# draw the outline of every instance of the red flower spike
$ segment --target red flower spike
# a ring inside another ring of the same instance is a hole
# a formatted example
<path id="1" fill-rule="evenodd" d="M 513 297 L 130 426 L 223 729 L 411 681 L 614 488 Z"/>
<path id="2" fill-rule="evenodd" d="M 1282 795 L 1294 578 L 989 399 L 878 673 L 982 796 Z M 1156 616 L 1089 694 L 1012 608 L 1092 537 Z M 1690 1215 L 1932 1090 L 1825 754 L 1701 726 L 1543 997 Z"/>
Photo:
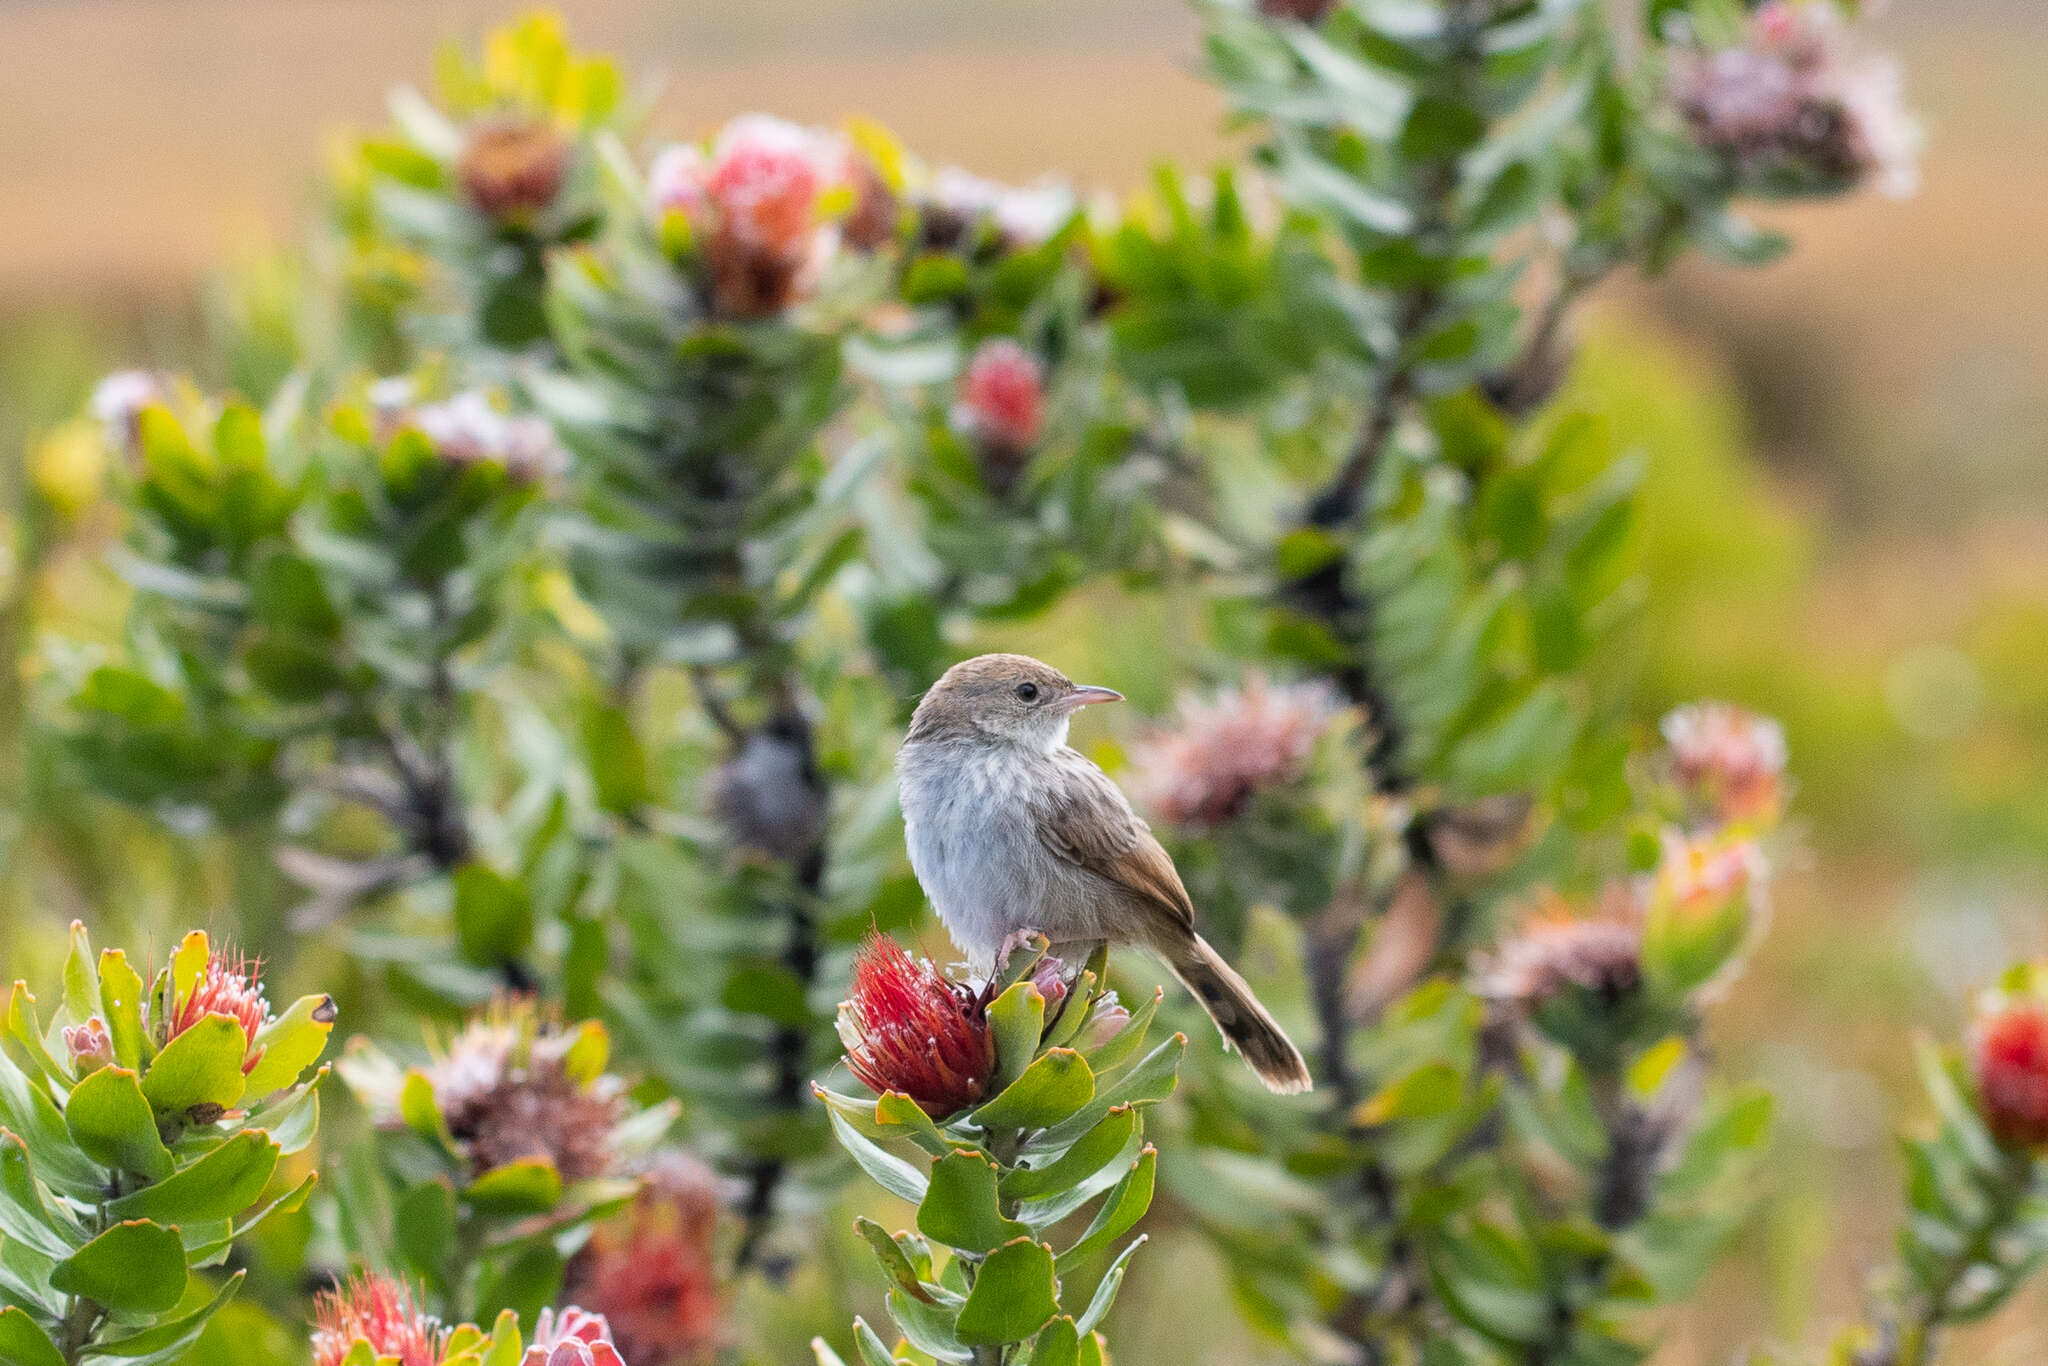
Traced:
<path id="1" fill-rule="evenodd" d="M 929 963 L 915 960 L 891 939 L 872 933 L 856 956 L 850 998 L 840 1007 L 839 1030 L 853 1075 L 878 1094 L 893 1091 L 907 1095 L 933 1118 L 945 1118 L 982 1100 L 995 1068 L 995 1045 L 976 993 L 941 976 Z"/>
<path id="2" fill-rule="evenodd" d="M 1981 1008 L 1971 1034 L 1971 1059 L 1984 1118 L 1999 1142 L 2018 1150 L 2048 1146 L 2048 1001 L 2031 993 L 2005 992 L 1989 995 Z"/>
<path id="3" fill-rule="evenodd" d="M 358 1340 L 368 1342 L 378 1358 L 395 1358 L 400 1366 L 435 1366 L 441 1359 L 449 1334 L 439 1323 L 419 1310 L 407 1284 L 380 1276 L 359 1274 L 338 1289 L 321 1294 L 316 1301 L 316 1326 L 312 1336 L 313 1366 L 340 1366 Z"/>
<path id="4" fill-rule="evenodd" d="M 1037 443 L 1043 424 L 1044 381 L 1041 363 L 1013 339 L 998 337 L 984 341 L 973 355 L 961 386 L 961 408 L 965 422 L 982 441 L 1011 452 L 1026 452 Z"/>

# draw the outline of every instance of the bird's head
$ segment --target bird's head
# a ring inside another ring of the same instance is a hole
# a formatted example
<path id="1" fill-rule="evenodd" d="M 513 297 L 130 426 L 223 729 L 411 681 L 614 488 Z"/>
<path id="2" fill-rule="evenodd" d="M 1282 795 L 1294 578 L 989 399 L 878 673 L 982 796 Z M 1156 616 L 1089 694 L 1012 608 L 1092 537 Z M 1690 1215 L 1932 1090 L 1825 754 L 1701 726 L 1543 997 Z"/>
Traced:
<path id="1" fill-rule="evenodd" d="M 991 654 L 969 659 L 953 667 L 928 690 L 914 714 L 910 732 L 911 740 L 970 739 L 1048 753 L 1065 742 L 1070 715 L 1084 705 L 1122 700 L 1121 694 L 1107 688 L 1077 684 L 1044 662 L 1020 654 Z"/>

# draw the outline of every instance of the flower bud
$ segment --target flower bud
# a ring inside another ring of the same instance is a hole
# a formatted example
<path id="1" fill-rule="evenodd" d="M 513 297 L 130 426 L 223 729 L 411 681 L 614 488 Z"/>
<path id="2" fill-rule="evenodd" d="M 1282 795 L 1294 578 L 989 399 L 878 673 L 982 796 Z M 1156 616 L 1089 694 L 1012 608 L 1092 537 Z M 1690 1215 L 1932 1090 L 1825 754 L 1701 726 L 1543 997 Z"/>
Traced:
<path id="1" fill-rule="evenodd" d="M 79 1078 L 113 1062 L 113 1053 L 111 1039 L 104 1022 L 96 1015 L 79 1025 L 66 1025 L 61 1034 L 74 1075 Z"/>
<path id="2" fill-rule="evenodd" d="M 1611 1066 L 1624 1045 L 1645 1031 L 1649 1013 L 1644 986 L 1644 944 L 1642 923 L 1623 906 L 1595 915 L 1581 915 L 1553 895 L 1543 903 L 1518 934 L 1504 941 L 1483 965 L 1476 989 L 1587 1061 Z"/>
<path id="3" fill-rule="evenodd" d="M 1722 976 L 1752 933 L 1767 868 L 1753 841 L 1716 833 L 1692 836 L 1671 828 L 1663 833 L 1661 859 L 1649 882 L 1644 937 L 1645 961 L 1650 974 L 1665 992 L 1674 997 L 1687 997 Z"/>
<path id="4" fill-rule="evenodd" d="M 536 1321 L 534 1337 L 522 1361 L 522 1366 L 625 1366 L 611 1338 L 611 1330 L 604 1316 L 572 1306 L 559 1311 L 544 1307 Z"/>
<path id="5" fill-rule="evenodd" d="M 2048 989 L 2048 971 L 2038 966 L 2016 970 L 2001 987 L 1983 995 L 1970 1035 L 1971 1066 L 1984 1119 L 1999 1142 L 2012 1149 L 2038 1149 L 2048 1145 Z"/>
<path id="6" fill-rule="evenodd" d="M 850 998 L 839 1007 L 838 1028 L 851 1072 L 877 1094 L 894 1091 L 906 1095 L 934 1118 L 945 1118 L 982 1100 L 995 1071 L 995 1045 L 977 993 L 942 976 L 926 961 L 915 960 L 890 938 L 871 933 L 855 958 Z"/>
<path id="7" fill-rule="evenodd" d="M 1665 716 L 1660 727 L 1669 749 L 1672 774 L 1686 794 L 1688 806 L 1723 824 L 1761 825 L 1773 821 L 1781 811 L 1787 754 L 1783 730 L 1776 722 L 1724 703 L 1706 702 L 1678 708 Z"/>
<path id="8" fill-rule="evenodd" d="M 962 382 L 956 420 L 977 443 L 985 484 L 1000 497 L 1014 486 L 1039 438 L 1043 423 L 1043 368 L 1038 360 L 1012 339 L 988 338 L 976 349 Z"/>
<path id="9" fill-rule="evenodd" d="M 470 130 L 457 165 L 457 179 L 467 200 L 481 213 L 502 223 L 524 225 L 553 203 L 565 180 L 570 144 L 550 122 L 536 118 L 511 118 L 478 124 Z"/>

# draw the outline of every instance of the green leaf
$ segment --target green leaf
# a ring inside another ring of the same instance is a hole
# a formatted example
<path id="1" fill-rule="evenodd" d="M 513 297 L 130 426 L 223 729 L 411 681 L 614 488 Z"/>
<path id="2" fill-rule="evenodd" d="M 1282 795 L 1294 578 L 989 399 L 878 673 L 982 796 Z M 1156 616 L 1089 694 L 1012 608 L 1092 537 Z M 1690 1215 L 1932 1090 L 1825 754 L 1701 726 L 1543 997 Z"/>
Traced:
<path id="1" fill-rule="evenodd" d="M 909 1163 L 883 1149 L 870 1139 L 860 1133 L 836 1110 L 828 1110 L 828 1119 L 838 1140 L 865 1172 L 892 1195 L 914 1204 L 922 1202 L 928 1190 L 928 1179 Z"/>
<path id="2" fill-rule="evenodd" d="M 239 1132 L 194 1163 L 165 1180 L 110 1202 L 107 1210 L 118 1218 L 145 1218 L 168 1224 L 233 1218 L 261 1198 L 282 1154 L 276 1142 L 260 1129 Z"/>
<path id="3" fill-rule="evenodd" d="M 239 1022 L 223 1014 L 207 1014 L 169 1041 L 142 1077 L 141 1092 L 158 1114 L 181 1114 L 198 1106 L 230 1107 L 240 1100 L 247 1085 L 243 1066 L 249 1042 Z"/>
<path id="4" fill-rule="evenodd" d="M 47 1334 L 26 1311 L 16 1305 L 0 1309 L 0 1362 L 10 1366 L 67 1366 L 64 1358 Z"/>
<path id="5" fill-rule="evenodd" d="M 1068 1317 L 1057 1317 L 1040 1331 L 1032 1348 L 1029 1366 L 1078 1366 L 1080 1349 L 1079 1335 L 1074 1320 Z"/>
<path id="6" fill-rule="evenodd" d="M 1008 987 L 987 1009 L 986 1016 L 996 1041 L 997 1074 L 995 1090 L 999 1092 L 1023 1075 L 1036 1052 L 1043 1029 L 1045 1001 L 1038 988 L 1027 980 Z"/>
<path id="7" fill-rule="evenodd" d="M 393 1244 L 404 1264 L 436 1292 L 444 1286 L 448 1258 L 455 1245 L 458 1209 L 455 1193 L 445 1180 L 436 1179 L 421 1183 L 400 1200 L 393 1222 Z"/>
<path id="8" fill-rule="evenodd" d="M 1142 1106 L 1156 1103 L 1172 1093 L 1178 1083 L 1178 1069 L 1186 1048 L 1186 1035 L 1176 1033 L 1153 1049 L 1122 1075 L 1098 1089 L 1093 1099 L 1072 1117 L 1047 1130 L 1044 1137 L 1048 1145 L 1071 1144 L 1096 1125 L 1112 1109 L 1120 1105 Z"/>
<path id="9" fill-rule="evenodd" d="M 1143 1150 L 1131 1170 L 1113 1190 L 1082 1237 L 1057 1258 L 1058 1269 L 1063 1273 L 1107 1248 L 1137 1224 L 1149 1208 L 1155 1189 L 1157 1153 L 1149 1144 Z"/>
<path id="10" fill-rule="evenodd" d="M 1076 1324 L 1083 1336 L 1092 1332 L 1104 1319 L 1112 1307 L 1125 1275 L 1129 1261 L 1147 1240 L 1142 1234 L 1120 1252 L 1097 1286 L 1088 1306 Z"/>
<path id="11" fill-rule="evenodd" d="M 113 1225 L 52 1269 L 50 1283 L 55 1290 L 84 1297 L 112 1311 L 124 1314 L 158 1314 L 172 1309 L 183 1295 L 187 1278 L 185 1253 L 176 1231 L 146 1220 L 132 1220 Z"/>
<path id="12" fill-rule="evenodd" d="M 606 811 L 628 814 L 647 802 L 649 795 L 646 756 L 628 716 L 621 708 L 592 704 L 583 711 L 581 734 L 598 803 Z"/>
<path id="13" fill-rule="evenodd" d="M 59 1064 L 48 1050 L 35 1006 L 35 1000 L 22 981 L 14 984 L 5 1009 L 4 1026 L 4 1046 L 30 1075 L 51 1079 L 63 1086 L 69 1079 L 69 1068 Z"/>
<path id="14" fill-rule="evenodd" d="M 1122 1029 L 1098 1046 L 1084 1054 L 1097 1078 L 1098 1088 L 1124 1064 L 1137 1055 L 1148 1035 L 1150 1026 L 1163 1001 L 1163 988 L 1155 988 L 1153 996 L 1132 1013 Z"/>
<path id="15" fill-rule="evenodd" d="M 139 1070 L 147 1058 L 148 1044 L 141 1022 L 141 1009 L 145 985 L 120 950 L 110 949 L 102 952 L 99 975 L 102 1018 L 109 1031 L 116 1061 L 123 1067 Z"/>
<path id="16" fill-rule="evenodd" d="M 917 1227 L 925 1236 L 965 1252 L 985 1253 L 1030 1232 L 1027 1226 L 1002 1214 L 998 1197 L 999 1166 L 984 1154 L 972 1149 L 955 1151 L 933 1162 L 928 1187 L 917 1213 Z"/>
<path id="17" fill-rule="evenodd" d="M 399 1100 L 399 1116 L 413 1131 L 437 1144 L 445 1151 L 453 1155 L 456 1151 L 452 1135 L 438 1106 L 431 1079 L 416 1067 L 406 1073 L 400 1085 Z"/>
<path id="18" fill-rule="evenodd" d="M 73 921 L 70 928 L 70 949 L 63 968 L 64 1005 L 70 1024 L 82 1024 L 101 1012 L 100 985 L 92 954 L 88 932 L 82 921 Z"/>
<path id="19" fill-rule="evenodd" d="M 534 930 L 532 906 L 524 888 L 486 865 L 469 862 L 454 873 L 454 916 L 458 940 L 463 955 L 476 964 L 493 966 L 519 958 L 531 944 Z"/>
<path id="20" fill-rule="evenodd" d="M 283 1213 L 296 1213 L 303 1207 L 318 1179 L 318 1172 L 309 1172 L 297 1185 L 262 1207 L 228 1230 L 227 1235 L 210 1242 L 188 1244 L 188 1257 L 192 1265 L 206 1265 L 225 1253 L 235 1240 L 253 1231 L 273 1215 Z"/>
<path id="21" fill-rule="evenodd" d="M 880 1225 L 864 1217 L 856 1217 L 856 1229 L 875 1252 L 884 1271 L 902 1292 L 922 1301 L 933 1302 L 933 1296 L 924 1286 L 916 1269 L 901 1244 Z"/>
<path id="22" fill-rule="evenodd" d="M 890 1348 L 863 1319 L 857 1316 L 854 1321 L 854 1329 L 857 1351 L 863 1366 L 896 1366 L 897 1360 Z M 820 1339 L 813 1342 L 814 1349 L 818 1351 L 820 1366 L 826 1366 L 828 1350 Z"/>
<path id="23" fill-rule="evenodd" d="M 187 1314 L 122 1338 L 98 1342 L 87 1353 L 87 1360 L 108 1357 L 123 1360 L 133 1366 L 152 1366 L 181 1359 L 214 1314 L 234 1297 L 247 1273 L 237 1270 L 209 1301 Z"/>
<path id="24" fill-rule="evenodd" d="M 1974 1107 L 1964 1097 L 1963 1085 L 1952 1062 L 1927 1039 L 1915 1039 L 1915 1060 L 1922 1082 L 1946 1127 L 1954 1134 L 1963 1153 L 1981 1175 L 2003 1178 L 2008 1162 Z"/>
<path id="25" fill-rule="evenodd" d="M 298 1153 L 308 1146 L 317 1132 L 319 1117 L 318 1083 L 328 1074 L 324 1065 L 306 1085 L 287 1094 L 285 1099 L 275 1105 L 261 1109 L 250 1117 L 248 1126 L 269 1132 L 286 1156 Z"/>
<path id="26" fill-rule="evenodd" d="M 0 1236 L 23 1244 L 48 1257 L 59 1260 L 70 1255 L 84 1239 L 83 1232 L 68 1215 L 58 1217 L 45 1202 L 27 1149 L 20 1137 L 0 1129 Z"/>
<path id="27" fill-rule="evenodd" d="M 485 1276 L 477 1293 L 481 1316 L 494 1316 L 507 1309 L 517 1312 L 522 1320 L 531 1322 L 541 1309 L 555 1299 L 560 1289 L 564 1270 L 563 1258 L 553 1245 L 544 1241 L 525 1247 L 498 1268 L 497 1273 Z"/>
<path id="28" fill-rule="evenodd" d="M 1092 1129 L 1061 1152 L 1046 1165 L 1038 1168 L 1016 1166 L 1003 1173 L 999 1183 L 1000 1193 L 1007 1199 L 1038 1200 L 1067 1191 L 1121 1155 L 1138 1132 L 1139 1120 L 1137 1109 L 1129 1105 L 1115 1107 Z"/>
<path id="29" fill-rule="evenodd" d="M 1016 1079 L 973 1113 L 970 1120 L 987 1131 L 1046 1128 L 1069 1117 L 1094 1098 L 1095 1079 L 1086 1061 L 1071 1049 L 1055 1048 L 1037 1057 Z"/>
<path id="30" fill-rule="evenodd" d="M 892 1290 L 886 1297 L 890 1312 L 903 1335 L 914 1348 L 942 1361 L 963 1363 L 972 1360 L 972 1351 L 959 1340 L 955 1329 L 956 1307 L 948 1304 L 928 1304 Z"/>
<path id="31" fill-rule="evenodd" d="M 1059 1312 L 1053 1257 L 1048 1248 L 1024 1236 L 993 1251 L 976 1273 L 974 1285 L 960 1311 L 955 1330 L 961 1342 L 969 1346 L 995 1346 L 1026 1341 Z"/>
<path id="32" fill-rule="evenodd" d="M 174 1164 L 159 1135 L 155 1117 L 134 1072 L 124 1067 L 105 1067 L 87 1076 L 74 1088 L 65 1107 L 64 1120 L 72 1138 L 87 1155 L 101 1165 L 138 1174 L 157 1182 L 171 1176 Z"/>
<path id="33" fill-rule="evenodd" d="M 561 1175 L 552 1160 L 544 1156 L 532 1156 L 514 1160 L 482 1173 L 464 1190 L 464 1198 L 479 1208 L 493 1213 L 512 1214 L 542 1213 L 552 1210 L 562 1197 L 564 1187 Z"/>
<path id="34" fill-rule="evenodd" d="M 46 1087 L 31 1081 L 13 1061 L 0 1052 L 0 1125 L 20 1137 L 30 1154 L 44 1183 L 63 1193 L 94 1200 L 104 1188 L 104 1174 L 81 1155 Z"/>
<path id="35" fill-rule="evenodd" d="M 323 1052 L 337 1015 L 331 997 L 322 994 L 301 997 L 279 1017 L 259 1031 L 253 1044 L 260 1054 L 257 1064 L 247 1073 L 245 1094 L 253 1100 L 265 1097 L 296 1082 L 307 1067 L 313 1064 Z"/>

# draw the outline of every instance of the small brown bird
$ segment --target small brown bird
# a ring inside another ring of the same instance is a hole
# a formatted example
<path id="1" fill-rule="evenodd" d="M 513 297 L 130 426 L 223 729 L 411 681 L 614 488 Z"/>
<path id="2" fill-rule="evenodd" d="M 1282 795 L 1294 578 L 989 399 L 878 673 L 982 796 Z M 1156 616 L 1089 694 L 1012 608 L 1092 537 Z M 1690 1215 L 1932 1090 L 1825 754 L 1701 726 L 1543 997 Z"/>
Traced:
<path id="1" fill-rule="evenodd" d="M 1301 1055 L 1242 979 L 1195 930 L 1193 905 L 1169 856 L 1106 773 L 1066 744 L 1070 716 L 1083 705 L 1122 700 L 1111 689 L 1078 685 L 1050 666 L 1021 654 L 991 654 L 965 661 L 949 670 L 923 697 L 896 762 L 910 857 L 920 882 L 957 945 L 980 966 L 990 964 L 1016 939 L 1035 930 L 1058 945 L 1103 941 L 1144 946 L 1162 957 L 1269 1088 L 1282 1094 L 1307 1091 L 1312 1081 Z"/>

